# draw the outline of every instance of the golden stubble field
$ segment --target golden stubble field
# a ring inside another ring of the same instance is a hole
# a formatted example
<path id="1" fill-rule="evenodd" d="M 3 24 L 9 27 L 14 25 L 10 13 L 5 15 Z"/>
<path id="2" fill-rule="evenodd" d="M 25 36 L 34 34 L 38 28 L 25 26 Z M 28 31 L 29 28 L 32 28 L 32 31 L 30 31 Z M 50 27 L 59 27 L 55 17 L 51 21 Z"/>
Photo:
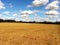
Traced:
<path id="1" fill-rule="evenodd" d="M 60 45 L 60 25 L 52 24 L 37 24 L 29 23 L 31 24 L 27 23 L 0 23 L 0 45 Z"/>

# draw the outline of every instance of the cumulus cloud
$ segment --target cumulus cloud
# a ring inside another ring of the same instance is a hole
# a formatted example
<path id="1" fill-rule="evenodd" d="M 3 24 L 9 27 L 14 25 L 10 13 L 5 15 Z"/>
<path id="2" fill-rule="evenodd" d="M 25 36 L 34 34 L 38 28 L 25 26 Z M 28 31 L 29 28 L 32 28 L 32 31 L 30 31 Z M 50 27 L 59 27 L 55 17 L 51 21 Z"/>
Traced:
<path id="1" fill-rule="evenodd" d="M 52 18 L 48 17 L 46 17 L 44 21 L 48 22 L 52 22 L 53 23 L 57 21 L 57 18 L 56 20 Z"/>
<path id="2" fill-rule="evenodd" d="M 29 18 L 30 15 L 36 15 L 36 13 L 40 11 L 36 10 L 24 10 L 26 11 L 21 11 L 20 13 L 20 17 L 25 19 Z"/>
<path id="3" fill-rule="evenodd" d="M 19 14 L 14 13 L 16 14 L 13 14 L 13 16 L 17 16 Z"/>
<path id="4" fill-rule="evenodd" d="M 29 16 L 27 15 L 21 15 L 20 18 L 22 18 L 22 21 L 29 22 L 30 20 Z"/>
<path id="5" fill-rule="evenodd" d="M 47 16 L 48 18 L 53 20 L 54 18 L 56 20 L 58 17 L 58 15 L 49 15 Z"/>
<path id="6" fill-rule="evenodd" d="M 39 22 L 46 22 L 44 21 L 49 22 L 50 21 L 49 18 L 44 18 L 40 17 L 36 17 L 35 16 L 34 21 Z"/>
<path id="7" fill-rule="evenodd" d="M 37 10 L 23 10 L 25 11 L 20 11 L 19 15 L 20 13 L 20 18 L 24 19 L 22 20 L 24 21 L 28 21 L 26 22 L 32 21 L 30 17 L 30 15 L 34 15 L 35 17 L 36 13 L 40 12 Z M 33 20 L 34 20 L 34 19 L 33 18 Z"/>
<path id="8" fill-rule="evenodd" d="M 28 15 L 21 15 L 20 17 L 24 18 L 28 17 Z"/>
<path id="9" fill-rule="evenodd" d="M 55 20 L 49 20 L 46 22 L 52 22 L 53 23 L 57 21 Z"/>
<path id="10" fill-rule="evenodd" d="M 17 22 L 21 20 L 16 18 L 15 21 Z"/>
<path id="11" fill-rule="evenodd" d="M 60 19 L 58 19 L 57 22 L 60 22 Z"/>
<path id="12" fill-rule="evenodd" d="M 34 19 L 35 22 L 40 22 L 40 17 L 39 16 L 35 16 Z"/>
<path id="13" fill-rule="evenodd" d="M 51 3 L 47 5 L 46 9 L 49 10 L 55 10 L 59 9 L 59 5 L 58 7 L 59 1 L 55 1 L 51 2 Z"/>
<path id="14" fill-rule="evenodd" d="M 51 10 L 47 12 L 44 14 L 49 15 L 55 15 L 53 16 L 58 15 L 59 15 L 59 12 L 54 10 Z"/>
<path id="15" fill-rule="evenodd" d="M 36 10 L 32 10 L 34 11 L 30 10 L 26 10 L 24 11 L 23 11 L 19 14 L 24 15 L 29 15 L 34 14 L 40 11 Z"/>
<path id="16" fill-rule="evenodd" d="M 5 9 L 4 3 L 1 1 L 0 2 L 0 9 Z"/>
<path id="17" fill-rule="evenodd" d="M 22 11 L 21 14 L 22 15 L 29 15 L 33 13 L 31 10 L 24 10 L 26 11 Z"/>
<path id="18" fill-rule="evenodd" d="M 59 4 L 59 0 L 54 0 L 54 1 L 48 4 L 46 8 L 47 11 L 48 9 L 48 12 L 45 12 L 45 15 L 47 15 L 49 23 L 50 22 L 56 22 L 59 17 L 58 15 L 60 14 L 58 10 L 59 9 L 59 5 L 57 4 Z"/>
<path id="19" fill-rule="evenodd" d="M 36 22 L 44 22 L 44 21 L 47 21 L 47 22 L 55 22 L 56 20 L 53 20 L 52 18 L 57 18 L 59 13 L 56 11 L 55 10 L 51 10 L 51 11 L 45 13 L 46 15 L 48 15 L 48 18 L 42 18 L 37 15 L 36 12 L 39 12 L 37 10 L 31 11 L 31 10 L 26 10 L 21 12 L 21 15 L 19 16 L 24 19 L 22 21 L 26 21 L 26 22 L 29 22 L 30 21 L 31 22 L 31 21 L 36 21 Z M 31 20 L 31 18 L 29 18 L 29 15 L 34 14 L 35 17 Z M 49 18 L 51 18 L 49 19 Z M 52 19 L 52 20 L 51 19 Z"/>
<path id="20" fill-rule="evenodd" d="M 34 21 L 37 22 L 43 22 L 47 19 L 46 18 L 42 18 L 38 16 L 34 18 Z"/>
<path id="21" fill-rule="evenodd" d="M 45 5 L 50 1 L 48 0 L 35 0 L 32 2 L 33 6 L 40 6 Z"/>
<path id="22" fill-rule="evenodd" d="M 58 11 L 51 10 L 53 11 L 49 11 L 44 14 L 46 14 L 48 18 L 48 22 L 56 22 L 57 19 L 59 14 Z"/>

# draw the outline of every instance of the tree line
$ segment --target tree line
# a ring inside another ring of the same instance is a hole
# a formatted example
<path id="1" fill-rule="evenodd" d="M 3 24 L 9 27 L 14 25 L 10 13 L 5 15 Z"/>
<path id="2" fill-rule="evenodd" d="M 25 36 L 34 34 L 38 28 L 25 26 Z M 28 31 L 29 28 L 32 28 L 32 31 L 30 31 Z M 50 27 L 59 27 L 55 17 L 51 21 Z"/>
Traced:
<path id="1" fill-rule="evenodd" d="M 10 20 L 6 20 L 0 19 L 0 22 L 10 22 L 21 23 L 37 23 L 48 24 L 60 24 L 60 22 L 55 21 L 57 22 L 49 22 L 43 21 L 45 22 L 40 22 L 32 21 L 32 22 L 20 21 Z"/>

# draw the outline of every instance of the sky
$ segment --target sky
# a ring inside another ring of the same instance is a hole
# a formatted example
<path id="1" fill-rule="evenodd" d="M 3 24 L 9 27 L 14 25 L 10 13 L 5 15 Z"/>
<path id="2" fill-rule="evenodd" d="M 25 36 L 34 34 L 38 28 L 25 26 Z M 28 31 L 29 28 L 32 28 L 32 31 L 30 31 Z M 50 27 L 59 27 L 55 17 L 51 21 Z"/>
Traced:
<path id="1" fill-rule="evenodd" d="M 49 21 L 53 22 L 57 20 L 58 21 L 60 21 L 60 12 L 59 14 L 60 10 L 60 2 L 59 4 L 60 0 L 0 0 L 0 19 L 8 20 L 9 19 L 17 21 L 21 21 L 19 20 L 24 21 L 40 21 L 38 22 L 43 21 Z"/>

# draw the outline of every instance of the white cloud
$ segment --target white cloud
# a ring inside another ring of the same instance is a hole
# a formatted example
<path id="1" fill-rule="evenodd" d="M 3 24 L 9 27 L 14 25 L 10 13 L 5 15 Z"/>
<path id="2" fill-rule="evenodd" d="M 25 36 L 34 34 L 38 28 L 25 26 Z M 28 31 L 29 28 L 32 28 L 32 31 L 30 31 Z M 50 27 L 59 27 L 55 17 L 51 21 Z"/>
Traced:
<path id="1" fill-rule="evenodd" d="M 42 18 L 38 16 L 34 18 L 34 21 L 37 22 L 44 22 L 45 20 L 45 18 Z"/>
<path id="2" fill-rule="evenodd" d="M 59 8 L 59 4 L 58 6 L 59 2 L 60 1 L 56 0 L 48 4 L 46 8 L 46 9 L 49 11 L 44 14 L 47 15 L 48 19 L 47 21 L 50 22 L 56 22 L 59 17 L 59 13 L 60 15 L 59 11 L 57 11 Z"/>
<path id="3" fill-rule="evenodd" d="M 40 6 L 45 5 L 50 1 L 48 0 L 35 0 L 32 2 L 33 6 Z"/>
<path id="4" fill-rule="evenodd" d="M 59 15 L 59 12 L 54 10 L 51 10 L 47 12 L 44 14 L 49 15 L 55 15 L 53 16 L 58 15 Z"/>
<path id="5" fill-rule="evenodd" d="M 15 21 L 17 22 L 21 20 L 16 18 Z"/>
<path id="6" fill-rule="evenodd" d="M 3 13 L 3 14 L 8 15 L 10 15 L 11 12 L 10 11 L 6 11 L 4 12 Z"/>
<path id="7" fill-rule="evenodd" d="M 58 19 L 57 22 L 60 22 L 60 19 Z"/>
<path id="8" fill-rule="evenodd" d="M 44 18 L 40 17 L 36 17 L 35 16 L 34 21 L 39 22 L 45 22 L 43 21 L 49 22 L 51 20 L 49 18 Z M 51 22 L 52 22 L 53 21 L 51 21 Z"/>
<path id="9" fill-rule="evenodd" d="M 58 20 L 52 19 L 49 17 L 50 18 L 45 18 L 45 21 L 48 22 L 52 22 L 53 23 L 57 21 Z"/>
<path id="10" fill-rule="evenodd" d="M 30 10 L 26 10 L 24 11 L 23 11 L 19 14 L 24 15 L 29 15 L 34 14 L 40 11 L 36 10 L 32 10 L 34 11 Z"/>
<path id="11" fill-rule="evenodd" d="M 49 20 L 46 22 L 53 22 L 53 23 L 57 21 L 55 20 Z"/>
<path id="12" fill-rule="evenodd" d="M 59 1 L 55 1 L 51 2 L 51 3 L 47 5 L 46 9 L 49 10 L 55 10 L 59 9 L 59 6 L 58 5 Z"/>
<path id="13" fill-rule="evenodd" d="M 13 14 L 13 16 L 17 16 L 19 14 L 14 13 L 16 14 Z"/>
<path id="14" fill-rule="evenodd" d="M 20 17 L 25 19 L 26 18 L 30 17 L 28 16 L 32 14 L 34 15 L 38 12 L 40 11 L 36 10 L 32 10 L 34 11 L 30 10 L 24 10 L 26 11 L 22 11 L 20 14 Z"/>
<path id="15" fill-rule="evenodd" d="M 21 14 L 22 15 L 29 15 L 33 13 L 31 10 L 24 10 L 26 11 L 22 11 Z"/>
<path id="16" fill-rule="evenodd" d="M 56 22 L 57 18 L 58 20 L 58 14 L 57 16 L 55 12 L 55 15 L 54 13 L 50 14 L 52 13 L 45 14 L 47 15 L 48 20 L 45 21 L 50 22 Z"/>
<path id="17" fill-rule="evenodd" d="M 21 15 L 21 17 L 25 18 L 29 16 L 27 15 Z"/>
<path id="18" fill-rule="evenodd" d="M 2 15 L 3 14 L 0 14 L 0 18 Z"/>
<path id="19" fill-rule="evenodd" d="M 0 0 L 0 9 L 5 9 L 4 3 Z"/>
<path id="20" fill-rule="evenodd" d="M 6 18 L 4 15 L 3 17 L 1 13 L 0 15 L 0 19 L 1 19 L 5 20 Z"/>
<path id="21" fill-rule="evenodd" d="M 33 5 L 27 5 L 27 7 L 33 7 Z"/>
<path id="22" fill-rule="evenodd" d="M 35 17 L 34 18 L 35 23 L 36 22 L 40 22 L 40 18 L 41 17 L 37 16 Z"/>
<path id="23" fill-rule="evenodd" d="M 1 15 L 0 19 L 6 20 L 6 18 L 2 16 Z"/>
<path id="24" fill-rule="evenodd" d="M 13 17 L 8 17 L 7 15 L 6 20 L 15 20 L 15 18 Z"/>
<path id="25" fill-rule="evenodd" d="M 21 15 L 20 19 L 21 17 L 22 19 L 22 21 L 29 22 L 30 20 L 28 19 L 30 19 L 28 15 Z"/>
<path id="26" fill-rule="evenodd" d="M 23 10 L 25 11 L 20 11 L 19 15 L 20 13 L 20 19 L 21 17 L 23 21 L 28 21 L 26 22 L 32 21 L 30 17 L 28 16 L 33 15 L 34 15 L 35 17 L 36 13 L 40 12 L 37 10 Z M 33 20 L 34 20 L 34 19 L 33 18 Z"/>
<path id="27" fill-rule="evenodd" d="M 55 21 L 58 17 L 58 15 L 48 15 L 47 17 L 51 20 L 55 19 Z"/>

